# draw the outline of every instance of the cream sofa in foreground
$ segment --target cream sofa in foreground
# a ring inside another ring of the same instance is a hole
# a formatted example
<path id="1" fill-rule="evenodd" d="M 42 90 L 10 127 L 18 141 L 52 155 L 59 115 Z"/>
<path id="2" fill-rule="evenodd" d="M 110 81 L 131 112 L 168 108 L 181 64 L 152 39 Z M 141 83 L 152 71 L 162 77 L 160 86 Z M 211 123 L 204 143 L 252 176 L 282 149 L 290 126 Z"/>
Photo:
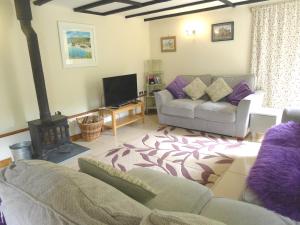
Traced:
<path id="1" fill-rule="evenodd" d="M 111 225 L 160 225 L 157 214 L 165 215 L 163 221 L 173 219 L 180 216 L 181 224 L 200 225 L 278 225 L 297 224 L 270 211 L 258 206 L 239 201 L 221 198 L 215 198 L 209 189 L 197 183 L 144 168 L 133 169 L 128 173 L 141 179 L 153 188 L 157 195 L 145 203 L 139 203 L 113 187 L 101 181 L 86 174 L 45 161 L 34 160 L 30 161 L 19 161 L 15 164 L 0 171 L 0 198 L 2 199 L 1 210 L 4 214 L 8 225 L 100 225 L 104 224 Z"/>

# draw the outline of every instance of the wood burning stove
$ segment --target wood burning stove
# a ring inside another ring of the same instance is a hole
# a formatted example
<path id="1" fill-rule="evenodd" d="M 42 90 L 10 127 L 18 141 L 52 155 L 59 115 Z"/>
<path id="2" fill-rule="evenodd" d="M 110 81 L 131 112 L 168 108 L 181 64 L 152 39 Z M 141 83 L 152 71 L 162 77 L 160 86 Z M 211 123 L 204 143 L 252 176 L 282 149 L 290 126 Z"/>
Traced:
<path id="1" fill-rule="evenodd" d="M 48 159 L 49 152 L 58 151 L 59 147 L 67 143 L 70 143 L 69 130 L 69 126 L 67 121 L 67 117 L 62 115 L 56 115 L 51 117 L 51 120 L 45 122 L 40 119 L 28 122 L 32 142 L 33 150 L 33 158 Z M 66 150 L 61 149 L 62 153 L 66 153 Z"/>
<path id="2" fill-rule="evenodd" d="M 28 122 L 32 142 L 33 150 L 33 158 L 44 159 L 57 162 L 62 161 L 59 156 L 59 154 L 67 154 L 71 157 L 87 149 L 81 146 L 71 143 L 70 138 L 67 117 L 60 114 L 52 116 L 49 109 L 47 94 L 44 76 L 37 35 L 31 25 L 32 15 L 31 11 L 30 0 L 15 0 L 15 4 L 17 17 L 20 22 L 22 30 L 26 37 L 28 46 L 36 93 L 40 115 L 40 119 Z M 64 155 L 62 158 L 66 159 L 69 156 Z"/>

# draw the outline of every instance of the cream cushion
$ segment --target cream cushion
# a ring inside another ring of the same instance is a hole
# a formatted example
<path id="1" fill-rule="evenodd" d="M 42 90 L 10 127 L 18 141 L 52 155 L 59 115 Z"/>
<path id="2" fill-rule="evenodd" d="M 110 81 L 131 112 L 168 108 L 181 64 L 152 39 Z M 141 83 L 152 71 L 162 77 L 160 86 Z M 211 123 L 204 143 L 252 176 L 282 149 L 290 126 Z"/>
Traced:
<path id="1" fill-rule="evenodd" d="M 213 82 L 210 86 L 206 88 L 206 92 L 209 96 L 213 102 L 216 102 L 229 95 L 233 91 L 231 87 L 225 82 L 223 78 L 218 78 L 217 80 Z"/>
<path id="2" fill-rule="evenodd" d="M 172 212 L 168 211 L 154 210 L 149 215 L 144 217 L 140 225 L 225 225 L 224 223 L 213 220 L 196 214 L 183 213 L 179 212 Z"/>
<path id="3" fill-rule="evenodd" d="M 204 95 L 205 95 L 205 91 L 207 87 L 203 81 L 199 78 L 195 78 L 192 82 L 185 87 L 184 86 L 183 90 L 192 100 L 196 100 L 200 98 Z"/>
<path id="4" fill-rule="evenodd" d="M 108 184 L 111 185 L 121 191 L 125 194 L 139 202 L 143 203 L 148 201 L 156 195 L 151 187 L 140 179 L 136 177 L 122 171 L 118 170 L 111 166 L 102 162 L 87 158 L 78 158 L 78 162 L 81 172 L 88 174 L 98 179 L 99 179 Z"/>

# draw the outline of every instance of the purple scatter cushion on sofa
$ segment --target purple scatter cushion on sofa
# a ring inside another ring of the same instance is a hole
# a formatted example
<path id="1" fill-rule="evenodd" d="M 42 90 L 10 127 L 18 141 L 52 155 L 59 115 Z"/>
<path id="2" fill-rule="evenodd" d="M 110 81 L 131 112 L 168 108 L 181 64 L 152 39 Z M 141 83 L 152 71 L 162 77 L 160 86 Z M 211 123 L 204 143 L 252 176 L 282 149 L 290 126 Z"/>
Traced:
<path id="1" fill-rule="evenodd" d="M 181 99 L 186 97 L 185 92 L 184 94 L 183 88 L 189 84 L 188 82 L 181 77 L 177 76 L 166 88 L 169 92 L 170 91 L 173 96 L 178 99 Z"/>
<path id="2" fill-rule="evenodd" d="M 256 161 L 250 172 L 247 183 L 249 187 L 258 197 L 265 207 L 280 214 L 291 218 L 297 221 L 300 221 L 300 123 L 294 122 L 288 122 L 269 129 L 262 143 L 261 148 Z"/>
<path id="3" fill-rule="evenodd" d="M 254 93 L 250 88 L 246 82 L 244 81 L 242 81 L 235 86 L 234 85 L 233 92 L 227 97 L 227 101 L 231 103 L 233 105 L 237 106 L 241 100 L 249 95 Z"/>

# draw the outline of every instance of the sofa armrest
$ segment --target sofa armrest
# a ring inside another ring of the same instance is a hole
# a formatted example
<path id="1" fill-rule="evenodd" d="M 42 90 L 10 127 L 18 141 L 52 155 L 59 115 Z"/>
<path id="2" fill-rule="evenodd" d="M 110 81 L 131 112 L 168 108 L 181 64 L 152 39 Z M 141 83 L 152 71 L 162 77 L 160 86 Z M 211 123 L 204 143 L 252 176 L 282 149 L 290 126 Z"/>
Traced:
<path id="1" fill-rule="evenodd" d="M 200 215 L 189 213 L 178 212 L 170 211 L 164 211 L 155 209 L 149 214 L 143 217 L 141 223 L 138 225 L 146 225 L 177 224 L 185 224 L 210 225 L 225 225 L 224 223 L 204 217 Z"/>
<path id="2" fill-rule="evenodd" d="M 283 123 L 290 121 L 300 122 L 300 108 L 286 108 L 283 113 L 282 120 Z"/>
<path id="3" fill-rule="evenodd" d="M 250 101 L 250 111 L 252 111 L 254 109 L 261 107 L 263 103 L 265 92 L 261 90 L 257 90 L 255 93 L 248 96 L 243 99 L 240 103 L 244 101 Z"/>
<path id="4" fill-rule="evenodd" d="M 214 220 L 220 221 L 228 225 L 289 225 L 293 225 L 292 224 L 296 225 L 296 223 L 287 223 L 288 220 L 284 220 L 280 215 L 273 212 L 262 207 L 247 203 L 239 201 L 229 199 L 221 198 L 214 198 L 210 200 L 202 210 L 200 214 L 201 215 Z"/>
<path id="5" fill-rule="evenodd" d="M 160 113 L 161 107 L 161 106 L 174 99 L 173 95 L 167 90 L 162 90 L 164 91 L 155 92 L 155 97 L 156 105 L 158 113 Z"/>
<path id="6" fill-rule="evenodd" d="M 264 97 L 264 92 L 259 90 L 255 92 L 255 93 L 248 96 L 241 100 L 237 108 L 237 112 L 236 131 L 236 136 L 242 138 L 246 136 L 248 131 L 250 114 L 253 110 L 258 108 L 262 106 Z"/>

